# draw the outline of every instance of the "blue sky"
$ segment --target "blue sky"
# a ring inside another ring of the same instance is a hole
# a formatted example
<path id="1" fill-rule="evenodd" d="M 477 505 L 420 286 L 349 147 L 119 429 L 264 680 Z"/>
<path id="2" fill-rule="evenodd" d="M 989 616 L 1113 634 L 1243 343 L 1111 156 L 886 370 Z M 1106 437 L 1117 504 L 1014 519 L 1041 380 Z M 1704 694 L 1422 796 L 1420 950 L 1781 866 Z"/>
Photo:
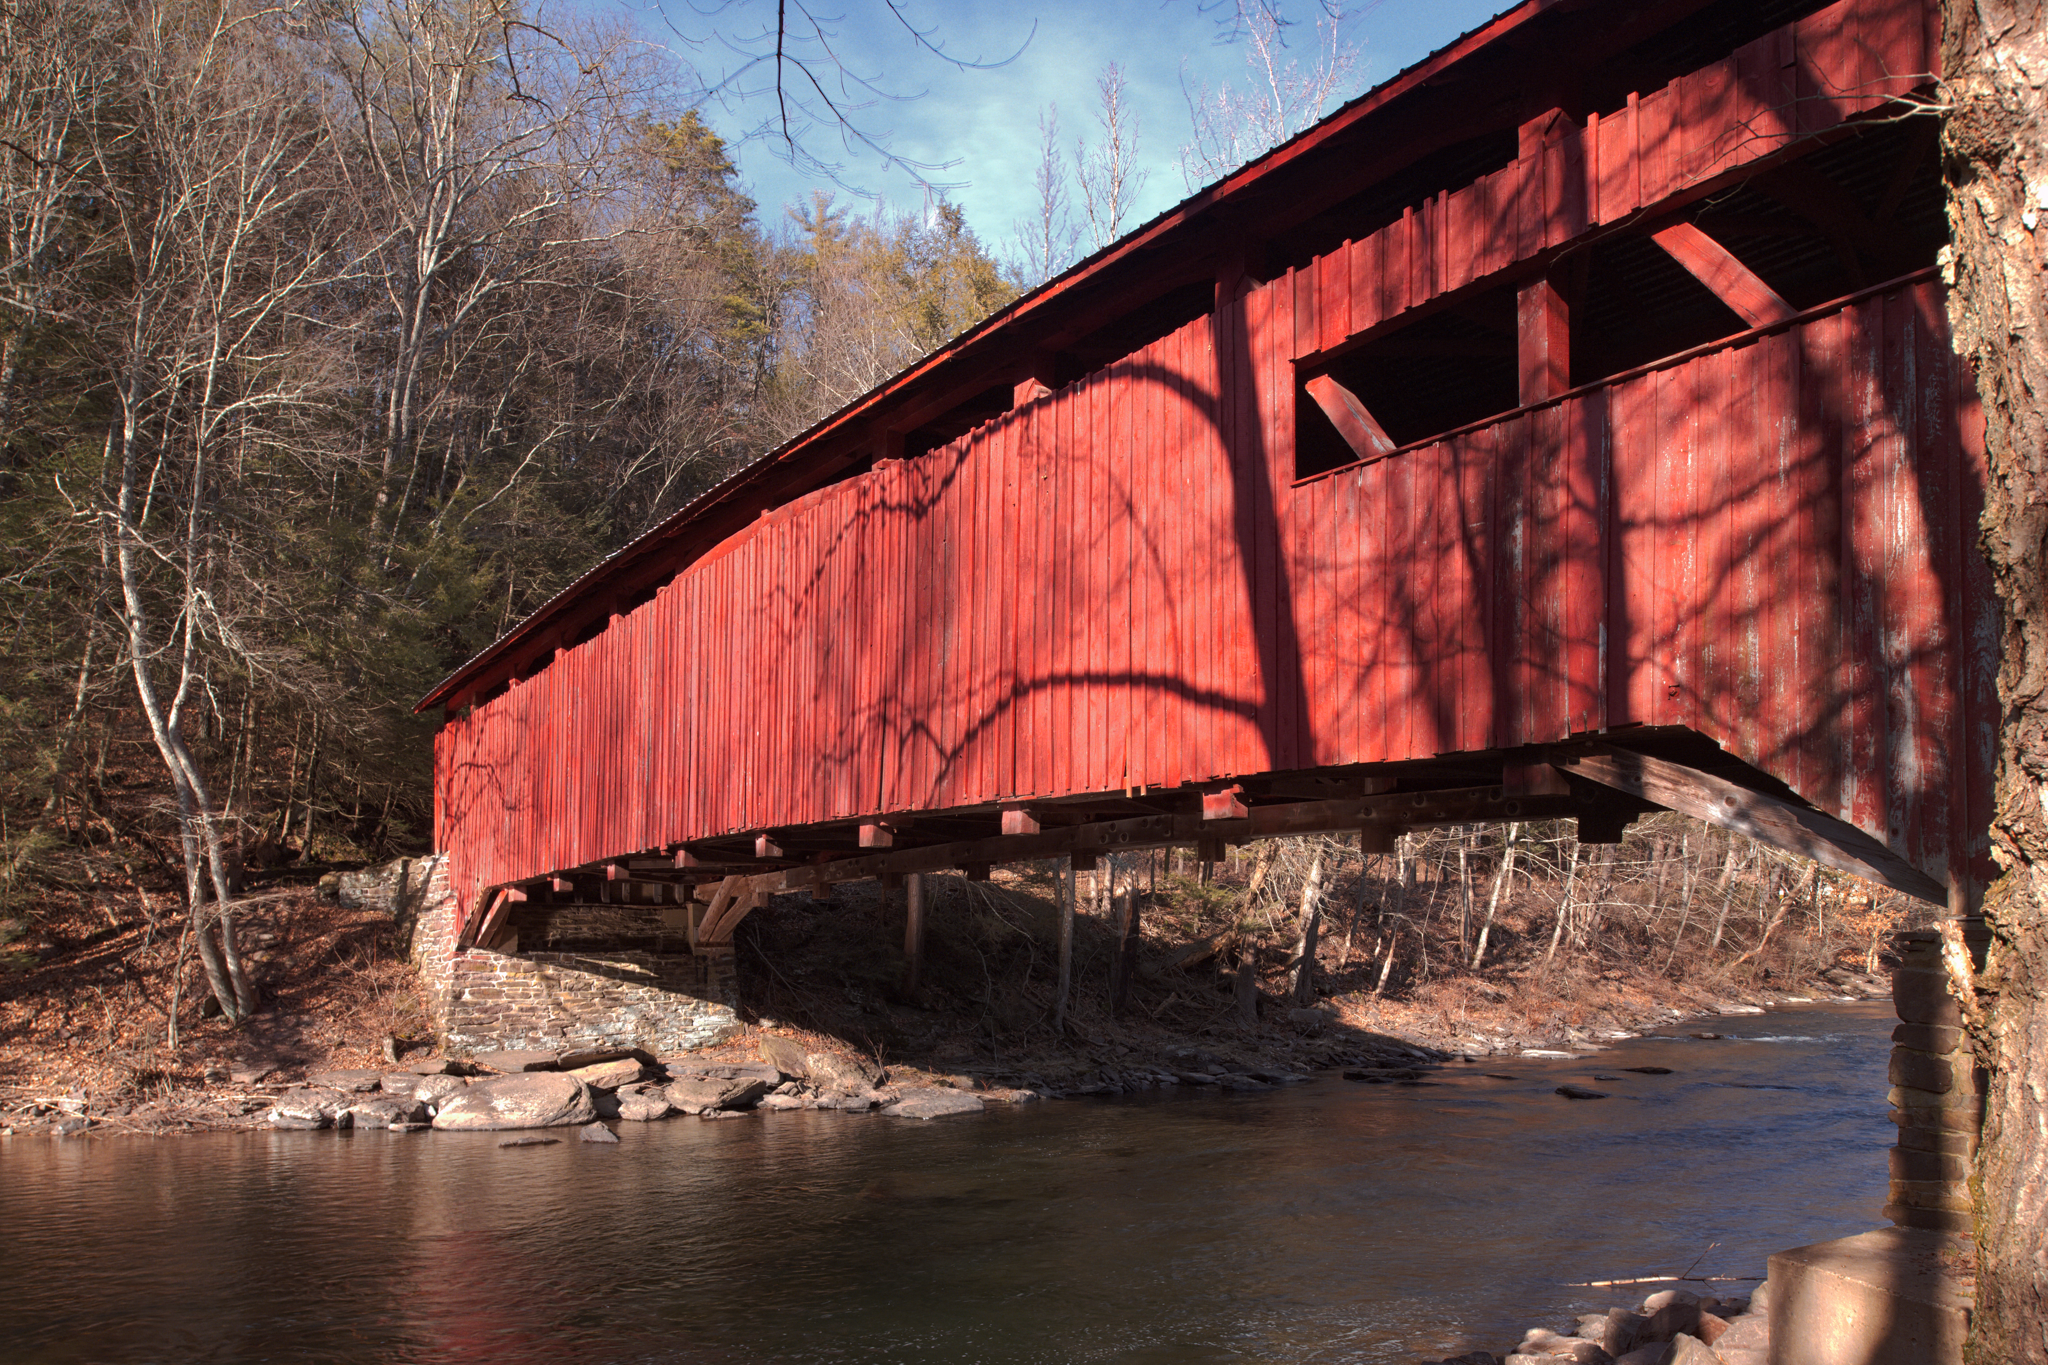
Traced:
<path id="1" fill-rule="evenodd" d="M 1013 224 L 1035 208 L 1039 109 L 1056 102 L 1067 149 L 1077 134 L 1095 134 L 1096 79 L 1109 61 L 1123 63 L 1140 126 L 1140 154 L 1150 176 L 1128 228 L 1186 197 L 1178 153 L 1190 134 L 1182 71 L 1194 82 L 1243 81 L 1244 47 L 1225 40 L 1230 0 L 1005 0 L 897 0 L 897 9 L 951 55 L 965 60 L 1015 58 L 995 69 L 960 69 L 922 49 L 880 0 L 810 0 L 810 9 L 832 34 L 846 66 L 907 99 L 876 101 L 854 119 L 884 136 L 890 151 L 915 162 L 958 164 L 928 173 L 966 213 L 970 225 L 999 253 L 1007 247 Z M 1347 15 L 1346 30 L 1363 54 L 1349 98 L 1396 73 L 1504 8 L 1502 0 L 1381 0 Z M 775 16 L 769 0 L 628 0 L 644 33 L 664 40 L 708 79 L 740 67 L 744 59 L 727 39 L 761 31 Z M 740 171 L 766 223 L 828 181 L 778 158 L 774 139 L 742 137 L 773 110 L 766 96 L 709 103 L 704 116 L 735 142 Z M 904 209 L 921 205 L 927 194 L 911 176 L 820 129 L 809 144 L 823 159 L 843 161 L 840 179 Z M 1317 0 L 1285 0 L 1287 12 L 1298 19 L 1289 42 L 1310 55 Z"/>

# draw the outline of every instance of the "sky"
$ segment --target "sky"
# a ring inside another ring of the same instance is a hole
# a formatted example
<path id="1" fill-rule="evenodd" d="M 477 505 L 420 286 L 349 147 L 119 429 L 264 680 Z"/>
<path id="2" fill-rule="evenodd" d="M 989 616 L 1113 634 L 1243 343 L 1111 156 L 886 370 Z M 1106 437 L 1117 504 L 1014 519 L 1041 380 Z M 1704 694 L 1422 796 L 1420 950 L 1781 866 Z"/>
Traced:
<path id="1" fill-rule="evenodd" d="M 1077 136 L 1096 137 L 1097 79 L 1108 62 L 1122 63 L 1139 126 L 1139 157 L 1148 177 L 1126 230 L 1173 206 L 1190 193 L 1180 169 L 1180 150 L 1191 134 L 1184 84 L 1243 83 L 1246 44 L 1229 40 L 1232 0 L 896 0 L 893 9 L 926 36 L 921 43 L 892 12 L 890 0 L 805 0 L 847 70 L 868 78 L 894 99 L 830 84 L 832 96 L 859 105 L 850 118 L 900 158 L 932 166 L 922 176 L 964 210 L 969 224 L 998 255 L 1008 252 L 1015 224 L 1036 211 L 1040 112 L 1055 103 L 1068 156 Z M 815 169 L 791 165 L 779 137 L 748 134 L 774 115 L 765 66 L 746 71 L 748 40 L 774 21 L 771 0 L 629 0 L 642 33 L 665 44 L 710 83 L 729 75 L 728 94 L 703 106 L 706 120 L 732 143 L 743 180 L 769 226 L 816 189 L 878 196 L 894 209 L 919 209 L 933 193 L 912 175 L 820 125 L 804 141 L 813 157 L 838 164 L 838 185 Z M 1507 6 L 1504 0 L 1381 0 L 1346 12 L 1342 31 L 1361 52 L 1354 78 L 1331 108 L 1396 74 Z M 1283 0 L 1291 49 L 1312 58 L 1319 0 Z M 926 43 L 963 62 L 1002 63 L 981 68 L 957 66 L 928 50 Z"/>

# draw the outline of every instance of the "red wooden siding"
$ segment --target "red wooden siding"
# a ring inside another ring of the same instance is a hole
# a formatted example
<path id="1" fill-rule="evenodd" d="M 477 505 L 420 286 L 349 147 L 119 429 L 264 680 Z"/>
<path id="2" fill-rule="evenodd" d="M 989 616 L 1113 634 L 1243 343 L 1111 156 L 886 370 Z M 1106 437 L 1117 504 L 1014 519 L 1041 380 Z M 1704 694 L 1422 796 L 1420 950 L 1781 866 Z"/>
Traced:
<path id="1" fill-rule="evenodd" d="M 1319 258 L 1303 272 L 1314 279 L 1289 288 L 1301 299 L 1346 300 L 1343 329 L 1306 322 L 1286 350 L 1291 359 L 1315 353 L 1424 302 L 1572 239 L 1591 227 L 1611 223 L 1782 150 L 1797 138 L 1822 132 L 1926 84 L 1938 54 L 1937 11 L 1902 0 L 1844 0 L 1748 44 L 1732 56 L 1631 100 L 1628 107 L 1577 125 L 1560 118 L 1538 150 L 1461 189 L 1434 197 L 1384 229 Z"/>
<path id="2" fill-rule="evenodd" d="M 1901 283 L 1318 478 L 1295 480 L 1296 360 L 1329 351 L 1401 312 L 1719 175 L 1923 83 L 1932 12 L 1911 0 L 1845 0 L 1582 126 L 1556 118 L 1520 160 L 1268 283 L 1127 357 L 915 459 L 889 461 L 763 514 L 603 632 L 445 725 L 437 739 L 437 836 L 465 905 L 483 888 L 692 839 L 839 820 L 1536 744 L 1632 725 L 1691 727 L 1943 878 L 1988 824 L 1998 623 L 1974 537 L 1983 477 L 1972 384 L 1951 353 L 1938 283 Z"/>
<path id="3" fill-rule="evenodd" d="M 1205 319 L 920 461 L 891 462 L 776 513 L 720 556 L 700 562 L 611 629 L 442 731 L 441 834 L 465 891 L 693 837 L 899 811 L 1534 744 L 1630 723 L 1690 726 L 1938 874 L 1976 815 L 1962 806 L 1991 762 L 1987 673 L 1961 674 L 1965 633 L 1995 630 L 1968 544 L 1982 475 L 1937 284 L 1926 281 L 1867 296 L 1795 326 L 1572 395 L 1383 460 L 1291 486 L 1281 477 L 1288 370 L 1268 362 L 1234 432 L 1218 421 L 1213 328 Z M 1286 294 L 1268 288 L 1244 300 L 1245 357 L 1284 318 Z"/>

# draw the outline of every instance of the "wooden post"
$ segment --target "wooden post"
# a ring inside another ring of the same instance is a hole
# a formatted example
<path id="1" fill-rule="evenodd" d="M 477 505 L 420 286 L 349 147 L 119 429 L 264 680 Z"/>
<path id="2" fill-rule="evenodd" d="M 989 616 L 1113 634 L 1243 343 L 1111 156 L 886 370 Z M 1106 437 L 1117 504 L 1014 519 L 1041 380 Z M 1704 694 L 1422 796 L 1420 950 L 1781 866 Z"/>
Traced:
<path id="1" fill-rule="evenodd" d="M 1077 874 L 1070 860 L 1060 884 L 1058 938 L 1058 980 L 1054 1012 L 1054 1028 L 1056 1036 L 1064 1036 L 1064 1017 L 1071 984 L 1075 904 L 1077 888 Z"/>
<path id="2" fill-rule="evenodd" d="M 1140 909 L 1142 894 L 1134 887 L 1129 887 L 1118 897 L 1119 949 L 1113 961 L 1111 1011 L 1113 1017 L 1120 1017 L 1127 1003 L 1132 979 L 1136 974 L 1140 927 Z"/>
<path id="3" fill-rule="evenodd" d="M 914 996 L 919 988 L 924 954 L 924 882 L 922 873 L 909 873 L 904 876 L 906 907 L 905 953 L 907 961 L 904 989 L 906 995 Z"/>
<path id="4" fill-rule="evenodd" d="M 1564 295 L 1550 279 L 1544 277 L 1518 290 L 1518 356 L 1519 400 L 1524 405 L 1538 403 L 1564 392 L 1569 386 L 1569 312 Z"/>

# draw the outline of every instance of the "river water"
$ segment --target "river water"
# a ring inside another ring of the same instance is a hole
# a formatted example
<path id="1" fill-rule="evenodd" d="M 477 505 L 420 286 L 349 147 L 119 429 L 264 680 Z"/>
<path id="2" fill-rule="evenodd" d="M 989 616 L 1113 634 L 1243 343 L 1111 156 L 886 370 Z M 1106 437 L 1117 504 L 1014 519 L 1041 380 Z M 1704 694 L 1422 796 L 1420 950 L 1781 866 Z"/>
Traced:
<path id="1" fill-rule="evenodd" d="M 1253 1094 L 1200 1091 L 1033 1105 L 929 1122 L 805 1112 L 624 1126 L 623 1144 L 499 1148 L 500 1134 L 258 1133 L 165 1139 L 0 1139 L 0 1361 L 1041 1362 L 1408 1361 L 1512 1344 L 1524 1329 L 1639 1298 L 1651 1288 L 1575 1289 L 1570 1282 L 1655 1274 L 1761 1275 L 1767 1253 L 1882 1225 L 1889 1003 L 1808 1007 L 1679 1027 L 1582 1059 L 1452 1063 L 1434 1086 L 1359 1085 L 1338 1078 Z M 1551 1092 L 1568 1081 L 1609 1092 L 1606 1100 L 1570 1101 Z"/>

